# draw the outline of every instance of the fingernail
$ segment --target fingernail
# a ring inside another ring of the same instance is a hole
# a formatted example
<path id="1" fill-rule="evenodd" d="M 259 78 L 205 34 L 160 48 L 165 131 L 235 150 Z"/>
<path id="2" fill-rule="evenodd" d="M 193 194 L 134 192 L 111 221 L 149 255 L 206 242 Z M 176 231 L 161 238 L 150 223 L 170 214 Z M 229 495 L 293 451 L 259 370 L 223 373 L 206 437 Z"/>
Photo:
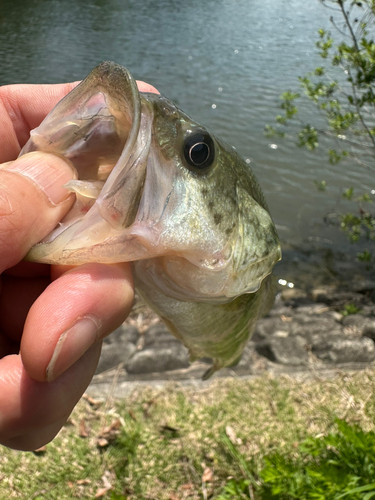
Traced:
<path id="1" fill-rule="evenodd" d="M 69 329 L 64 332 L 60 337 L 56 345 L 54 352 L 46 370 L 46 376 L 48 383 L 54 380 L 71 366 L 95 343 L 98 338 L 98 333 L 100 326 L 98 319 L 87 316 L 80 319 Z"/>
<path id="2" fill-rule="evenodd" d="M 53 204 L 59 204 L 69 197 L 71 193 L 62 185 L 73 179 L 77 179 L 77 172 L 69 161 L 59 156 L 49 153 L 34 152 L 23 155 L 16 160 L 5 165 L 5 169 L 17 172 L 33 180 L 44 192 Z"/>

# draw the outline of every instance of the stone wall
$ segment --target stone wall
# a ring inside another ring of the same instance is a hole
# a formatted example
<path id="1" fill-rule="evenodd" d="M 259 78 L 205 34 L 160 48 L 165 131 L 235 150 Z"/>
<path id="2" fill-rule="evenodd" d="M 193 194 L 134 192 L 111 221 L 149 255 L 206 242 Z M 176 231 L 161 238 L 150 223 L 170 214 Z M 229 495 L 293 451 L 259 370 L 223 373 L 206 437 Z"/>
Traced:
<path id="1" fill-rule="evenodd" d="M 350 289 L 327 287 L 315 289 L 309 294 L 297 289 L 287 289 L 278 294 L 273 308 L 268 316 L 260 320 L 253 336 L 246 347 L 240 363 L 236 367 L 219 371 L 218 376 L 233 374 L 243 375 L 256 374 L 267 370 L 281 373 L 308 370 L 323 370 L 331 367 L 360 369 L 370 367 L 375 358 L 375 283 L 363 281 Z M 123 381 L 146 380 L 181 380 L 201 377 L 211 363 L 209 359 L 190 365 L 187 349 L 167 331 L 166 327 L 149 311 L 146 315 L 149 326 L 146 330 L 143 322 L 134 313 L 130 319 L 104 341 L 102 354 L 94 381 L 100 382 L 115 375 Z M 356 310 L 356 314 L 347 314 Z"/>

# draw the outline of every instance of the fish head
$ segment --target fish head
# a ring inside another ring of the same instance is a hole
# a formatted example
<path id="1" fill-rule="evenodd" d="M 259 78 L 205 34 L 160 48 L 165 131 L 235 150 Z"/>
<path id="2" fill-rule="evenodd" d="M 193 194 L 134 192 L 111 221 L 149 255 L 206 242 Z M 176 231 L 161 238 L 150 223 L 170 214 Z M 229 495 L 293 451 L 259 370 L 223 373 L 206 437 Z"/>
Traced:
<path id="1" fill-rule="evenodd" d="M 56 264 L 80 264 L 88 262 L 134 262 L 144 284 L 178 300 L 219 302 L 231 300 L 241 294 L 255 292 L 280 258 L 280 246 L 274 225 L 257 181 L 248 164 L 242 160 L 233 148 L 224 144 L 161 95 L 140 93 L 132 76 L 126 69 L 113 63 L 103 63 L 57 105 L 31 136 L 21 153 L 39 150 L 63 155 L 71 161 L 78 173 L 78 179 L 68 183 L 67 188 L 76 193 L 76 202 L 71 210 L 50 235 L 30 250 L 28 260 Z"/>

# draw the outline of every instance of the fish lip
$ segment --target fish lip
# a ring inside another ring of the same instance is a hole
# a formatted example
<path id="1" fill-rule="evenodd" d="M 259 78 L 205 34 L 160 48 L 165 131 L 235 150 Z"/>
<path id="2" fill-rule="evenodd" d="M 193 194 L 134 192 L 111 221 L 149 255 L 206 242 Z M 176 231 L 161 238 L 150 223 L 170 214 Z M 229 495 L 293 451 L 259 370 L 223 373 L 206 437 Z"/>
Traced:
<path id="1" fill-rule="evenodd" d="M 139 106 L 135 110 L 137 113 L 135 126 L 132 128 L 122 153 L 118 159 L 101 192 L 91 210 L 93 211 L 97 210 L 100 216 L 114 228 L 123 231 L 132 227 L 136 220 L 143 195 L 147 172 L 147 165 L 151 147 L 153 114 L 150 110 L 140 98 L 140 94 L 137 89 L 139 100 Z"/>
<path id="2" fill-rule="evenodd" d="M 101 64 L 96 68 L 98 71 L 103 69 L 108 71 L 109 76 L 114 77 L 114 85 L 120 87 L 121 85 L 121 79 L 126 78 L 129 82 L 130 94 L 128 100 L 133 106 L 132 121 L 129 133 L 124 147 L 114 167 L 106 180 L 103 188 L 101 194 L 104 197 L 109 191 L 115 183 L 121 173 L 115 168 L 129 157 L 130 157 L 137 141 L 140 132 L 141 116 L 141 100 L 139 91 L 135 80 L 129 71 L 125 68 L 115 63 L 106 61 Z"/>

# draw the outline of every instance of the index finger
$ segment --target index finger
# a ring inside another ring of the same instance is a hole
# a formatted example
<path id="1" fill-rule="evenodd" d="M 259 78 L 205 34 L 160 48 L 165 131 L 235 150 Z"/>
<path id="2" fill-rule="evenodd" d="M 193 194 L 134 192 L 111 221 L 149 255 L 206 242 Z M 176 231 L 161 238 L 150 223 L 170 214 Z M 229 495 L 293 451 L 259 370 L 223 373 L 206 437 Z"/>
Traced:
<path id="1" fill-rule="evenodd" d="M 23 84 L 11 85 L 0 87 L 0 135 L 2 147 L 0 153 L 0 163 L 14 160 L 18 155 L 20 151 L 29 138 L 31 130 L 37 127 L 56 104 L 81 82 L 77 82 L 49 85 L 50 84 L 39 85 Z M 141 81 L 137 81 L 138 89 L 142 92 L 147 92 L 158 93 L 158 91 L 151 85 Z"/>

